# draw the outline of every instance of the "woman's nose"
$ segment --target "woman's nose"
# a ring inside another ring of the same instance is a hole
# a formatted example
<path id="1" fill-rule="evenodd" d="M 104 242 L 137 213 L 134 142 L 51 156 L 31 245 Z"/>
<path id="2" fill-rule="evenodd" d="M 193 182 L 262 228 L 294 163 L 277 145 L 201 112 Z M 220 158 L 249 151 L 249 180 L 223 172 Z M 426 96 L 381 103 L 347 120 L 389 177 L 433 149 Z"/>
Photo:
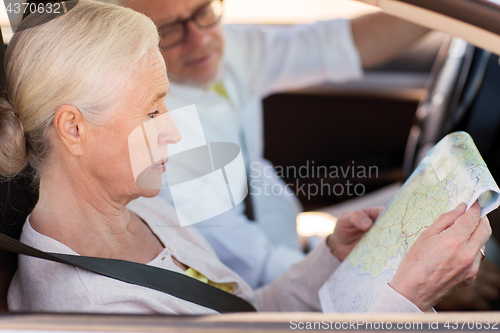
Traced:
<path id="1" fill-rule="evenodd" d="M 178 143 L 182 138 L 182 136 L 178 128 L 169 114 L 161 116 L 165 117 L 160 125 L 158 136 L 158 145 L 166 145 Z"/>

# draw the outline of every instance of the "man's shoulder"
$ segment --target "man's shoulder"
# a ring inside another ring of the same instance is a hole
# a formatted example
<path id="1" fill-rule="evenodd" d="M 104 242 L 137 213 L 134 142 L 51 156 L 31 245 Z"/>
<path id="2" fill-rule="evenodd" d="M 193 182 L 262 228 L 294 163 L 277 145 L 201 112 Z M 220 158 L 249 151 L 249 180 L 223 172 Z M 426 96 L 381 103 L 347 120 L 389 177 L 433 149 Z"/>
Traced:
<path id="1" fill-rule="evenodd" d="M 250 42 L 250 36 L 252 33 L 248 26 L 236 25 L 224 25 L 225 41 L 225 55 L 224 59 L 226 62 L 231 60 L 232 58 L 226 55 L 236 53 L 244 54 L 245 49 Z"/>
<path id="2" fill-rule="evenodd" d="M 252 75 L 252 56 L 259 52 L 259 33 L 259 27 L 250 25 L 225 25 L 225 45 L 223 62 L 226 69 L 226 75 L 230 73 L 238 83 L 244 85 L 249 84 L 247 82 Z"/>

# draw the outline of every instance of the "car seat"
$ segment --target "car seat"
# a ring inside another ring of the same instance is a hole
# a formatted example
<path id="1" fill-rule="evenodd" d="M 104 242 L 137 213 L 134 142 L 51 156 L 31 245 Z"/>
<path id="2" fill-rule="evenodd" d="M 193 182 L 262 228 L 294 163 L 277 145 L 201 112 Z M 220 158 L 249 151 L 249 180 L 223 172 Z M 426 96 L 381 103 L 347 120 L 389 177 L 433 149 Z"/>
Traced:
<path id="1" fill-rule="evenodd" d="M 28 214 L 32 211 L 37 199 L 36 191 L 32 185 L 32 180 L 30 170 L 26 169 L 23 175 L 10 180 L 0 179 L 0 233 L 19 239 L 24 222 Z M 17 254 L 13 254 L 5 251 L 0 251 L 0 311 L 7 311 L 7 291 L 11 280 L 17 268 Z M 5 69 L 4 61 L 5 47 L 2 34 L 0 28 L 0 90 L 5 93 Z"/>

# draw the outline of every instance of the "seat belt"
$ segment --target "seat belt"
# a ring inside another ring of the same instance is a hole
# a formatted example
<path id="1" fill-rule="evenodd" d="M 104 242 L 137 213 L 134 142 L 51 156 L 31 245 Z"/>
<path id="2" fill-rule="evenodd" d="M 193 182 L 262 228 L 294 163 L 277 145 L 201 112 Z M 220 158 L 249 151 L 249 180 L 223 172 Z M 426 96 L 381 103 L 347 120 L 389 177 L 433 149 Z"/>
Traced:
<path id="1" fill-rule="evenodd" d="M 244 158 L 245 167 L 246 175 L 246 179 L 248 192 L 244 199 L 245 207 L 244 213 L 250 222 L 254 222 L 256 221 L 254 208 L 252 196 L 251 191 L 251 183 L 249 177 L 250 177 L 249 170 L 246 166 L 246 163 L 251 163 L 250 160 L 248 149 L 247 150 L 246 138 L 243 126 L 240 126 L 240 131 L 241 151 Z"/>
<path id="2" fill-rule="evenodd" d="M 255 312 L 256 310 L 250 303 L 243 299 L 212 286 L 180 273 L 156 267 L 123 260 L 62 254 L 43 252 L 6 235 L 0 233 L 0 249 L 7 251 L 52 261 L 84 269 L 114 279 L 159 291 L 170 295 L 214 310 L 220 313 L 239 312 Z"/>
<path id="3" fill-rule="evenodd" d="M 247 181 L 248 193 L 244 200 L 245 206 L 245 208 L 244 213 L 249 221 L 254 222 L 255 222 L 255 217 L 254 213 L 253 202 L 250 191 L 250 181 L 249 183 L 248 178 L 247 176 Z"/>

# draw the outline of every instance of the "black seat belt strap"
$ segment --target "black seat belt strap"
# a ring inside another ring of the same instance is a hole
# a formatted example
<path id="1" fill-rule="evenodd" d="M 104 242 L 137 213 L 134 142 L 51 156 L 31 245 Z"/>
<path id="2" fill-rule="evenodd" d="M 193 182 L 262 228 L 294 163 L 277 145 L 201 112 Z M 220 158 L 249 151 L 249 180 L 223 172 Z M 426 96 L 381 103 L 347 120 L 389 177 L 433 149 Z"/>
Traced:
<path id="1" fill-rule="evenodd" d="M 255 220 L 254 210 L 252 196 L 250 192 L 250 183 L 247 177 L 247 181 L 248 193 L 244 200 L 245 206 L 244 214 L 245 214 L 248 220 L 254 222 Z"/>
<path id="2" fill-rule="evenodd" d="M 248 192 L 244 199 L 245 207 L 244 213 L 250 222 L 255 222 L 256 220 L 255 212 L 254 207 L 251 191 L 251 183 L 249 178 L 250 176 L 249 169 L 246 164 L 250 165 L 251 161 L 250 159 L 246 141 L 246 137 L 244 132 L 244 128 L 240 123 L 240 131 L 241 151 L 244 158 L 245 167 L 246 171 L 247 179 L 246 178 Z"/>
<path id="3" fill-rule="evenodd" d="M 0 234 L 0 249 L 16 253 L 53 261 L 84 269 L 110 278 L 156 290 L 193 303 L 216 310 L 221 313 L 236 312 L 256 312 L 255 308 L 249 303 L 243 299 L 212 286 L 180 273 L 163 269 L 157 267 L 121 260 L 51 253 L 41 251 L 20 242 L 6 235 Z"/>

